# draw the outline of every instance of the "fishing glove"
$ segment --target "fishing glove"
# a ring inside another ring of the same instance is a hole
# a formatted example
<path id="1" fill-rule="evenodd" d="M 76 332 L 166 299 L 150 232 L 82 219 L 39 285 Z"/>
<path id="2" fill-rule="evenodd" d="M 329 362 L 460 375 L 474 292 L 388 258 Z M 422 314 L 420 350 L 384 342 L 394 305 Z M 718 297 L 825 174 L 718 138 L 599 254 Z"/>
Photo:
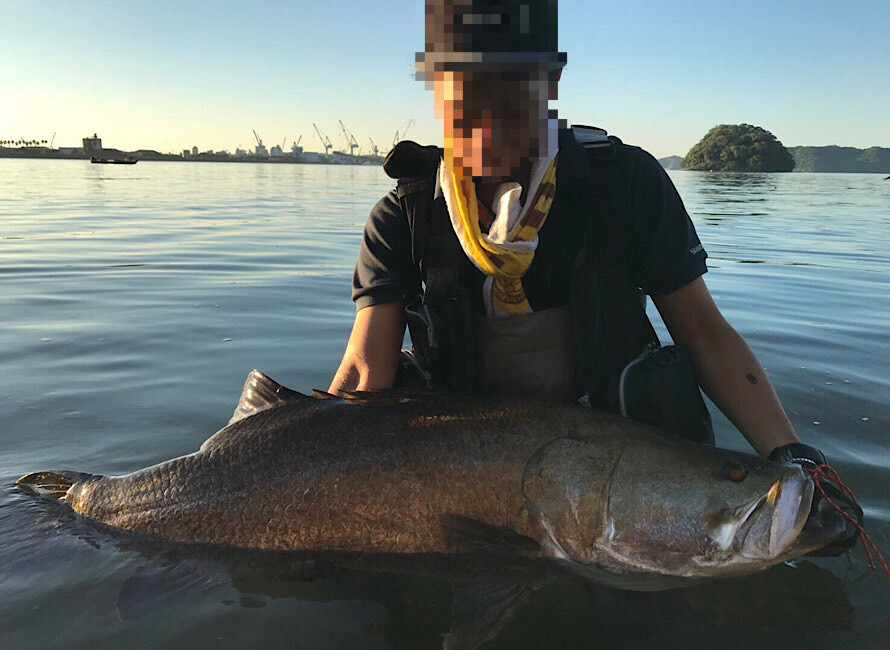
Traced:
<path id="1" fill-rule="evenodd" d="M 820 465 L 828 465 L 824 454 L 816 448 L 800 443 L 792 443 L 774 449 L 767 458 L 772 461 L 797 463 L 810 472 Z M 824 492 L 836 505 L 862 525 L 864 521 L 863 511 L 860 506 L 833 481 L 820 474 L 818 481 Z M 859 529 L 847 520 L 846 532 L 842 538 L 807 554 L 811 556 L 837 556 L 852 548 L 859 539 Z M 817 488 L 813 495 L 810 517 L 832 510 L 833 506 L 824 498 Z"/>

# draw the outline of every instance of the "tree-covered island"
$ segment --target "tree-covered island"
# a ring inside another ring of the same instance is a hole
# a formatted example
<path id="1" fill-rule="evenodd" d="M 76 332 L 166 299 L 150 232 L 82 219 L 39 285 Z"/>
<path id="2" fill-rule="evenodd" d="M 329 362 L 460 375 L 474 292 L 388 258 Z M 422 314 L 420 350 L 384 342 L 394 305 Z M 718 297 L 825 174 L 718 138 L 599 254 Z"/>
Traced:
<path id="1" fill-rule="evenodd" d="M 763 128 L 747 124 L 719 125 L 713 128 L 686 154 L 682 164 L 683 169 L 701 171 L 761 172 L 791 172 L 795 166 L 795 159 L 775 136 Z"/>

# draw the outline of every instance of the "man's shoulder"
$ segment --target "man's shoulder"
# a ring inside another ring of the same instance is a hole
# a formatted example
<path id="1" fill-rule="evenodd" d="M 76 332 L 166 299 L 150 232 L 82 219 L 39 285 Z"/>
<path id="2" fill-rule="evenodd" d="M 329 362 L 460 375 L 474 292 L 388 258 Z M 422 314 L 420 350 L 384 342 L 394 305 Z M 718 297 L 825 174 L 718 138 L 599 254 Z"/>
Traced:
<path id="1" fill-rule="evenodd" d="M 392 221 L 394 217 L 404 219 L 404 212 L 399 198 L 398 189 L 393 188 L 380 198 L 371 210 L 370 217 L 370 221 Z"/>
<path id="2" fill-rule="evenodd" d="M 423 145 L 410 140 L 404 140 L 397 143 L 387 155 L 383 164 L 384 171 L 392 179 L 409 179 L 426 180 L 434 177 L 438 168 L 439 161 L 443 154 L 443 150 L 435 145 Z"/>
<path id="3" fill-rule="evenodd" d="M 626 142 L 618 136 L 609 133 L 603 128 L 585 125 L 574 124 L 569 128 L 561 129 L 560 138 L 561 146 L 569 145 L 579 151 L 583 150 L 586 154 L 590 165 L 597 166 L 615 164 L 625 173 L 642 174 L 650 177 L 653 171 L 658 172 L 662 169 L 660 164 L 650 153 L 640 146 Z"/>

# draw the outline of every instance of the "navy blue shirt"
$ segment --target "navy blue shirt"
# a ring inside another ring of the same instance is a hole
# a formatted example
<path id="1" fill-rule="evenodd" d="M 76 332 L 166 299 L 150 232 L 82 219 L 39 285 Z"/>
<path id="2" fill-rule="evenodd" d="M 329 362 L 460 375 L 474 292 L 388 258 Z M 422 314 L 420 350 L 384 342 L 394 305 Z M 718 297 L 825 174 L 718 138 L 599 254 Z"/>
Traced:
<path id="1" fill-rule="evenodd" d="M 680 197 L 670 178 L 657 160 L 645 151 L 639 150 L 631 181 L 631 202 L 628 209 L 631 222 L 628 266 L 634 281 L 647 295 L 658 295 L 669 293 L 684 286 L 706 272 L 706 254 Z M 397 301 L 409 302 L 422 292 L 420 271 L 412 263 L 409 224 L 393 189 L 375 205 L 365 226 L 362 243 L 354 273 L 352 296 L 357 308 Z M 573 223 L 578 217 L 559 209 L 560 182 L 569 183 L 589 174 L 586 151 L 572 136 L 570 130 L 560 130 L 556 183 L 557 193 L 550 213 L 539 233 L 539 245 L 530 268 L 523 278 L 523 286 L 531 306 L 535 311 L 569 304 L 571 275 L 576 253 L 582 241 L 583 224 Z M 441 195 L 441 188 L 436 181 L 435 196 Z"/>

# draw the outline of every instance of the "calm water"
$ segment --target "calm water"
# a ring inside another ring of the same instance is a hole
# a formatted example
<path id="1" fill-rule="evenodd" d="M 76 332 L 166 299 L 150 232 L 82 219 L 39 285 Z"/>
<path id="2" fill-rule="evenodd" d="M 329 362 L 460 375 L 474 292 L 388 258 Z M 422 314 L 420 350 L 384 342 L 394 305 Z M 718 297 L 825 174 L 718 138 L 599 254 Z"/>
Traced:
<path id="1" fill-rule="evenodd" d="M 0 160 L 0 648 L 161 647 L 438 647 L 450 624 L 451 587 L 430 578 L 352 574 L 313 581 L 285 581 L 239 565 L 231 571 L 238 575 L 159 613 L 125 623 L 116 614 L 118 591 L 150 554 L 15 491 L 14 479 L 37 469 L 70 468 L 105 474 L 125 473 L 194 450 L 229 418 L 246 374 L 255 367 L 296 390 L 327 386 L 343 351 L 353 315 L 349 280 L 364 221 L 372 205 L 394 184 L 378 167 L 151 163 L 122 167 L 71 161 Z M 721 309 L 764 362 L 802 439 L 823 449 L 861 500 L 874 542 L 890 552 L 890 459 L 886 444 L 890 421 L 890 182 L 877 175 L 731 175 L 672 172 L 711 258 L 706 279 Z M 745 647 L 777 643 L 789 647 L 886 647 L 890 639 L 890 583 L 867 568 L 860 548 L 849 557 L 782 566 L 746 579 L 710 582 L 677 591 L 641 595 L 574 583 L 541 588 L 490 647 Z M 725 420 L 717 418 L 719 444 L 744 449 L 746 444 Z"/>

